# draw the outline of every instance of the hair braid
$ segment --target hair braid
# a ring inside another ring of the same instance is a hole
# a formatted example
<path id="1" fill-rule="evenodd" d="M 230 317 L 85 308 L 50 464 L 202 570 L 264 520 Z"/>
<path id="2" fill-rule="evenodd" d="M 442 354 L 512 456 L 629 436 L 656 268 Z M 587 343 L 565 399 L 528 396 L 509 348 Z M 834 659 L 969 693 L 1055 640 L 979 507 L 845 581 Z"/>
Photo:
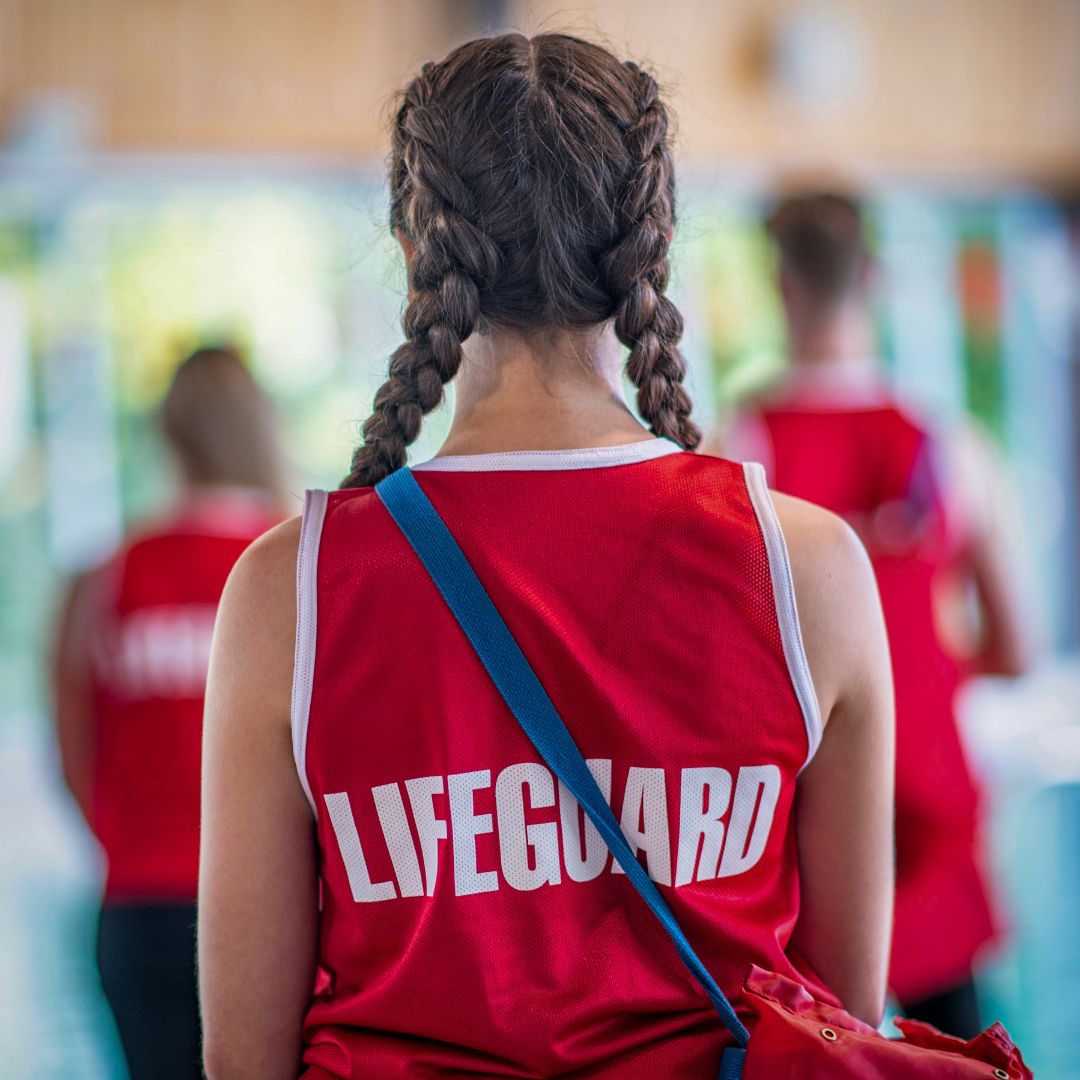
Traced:
<path id="1" fill-rule="evenodd" d="M 407 90 L 394 124 L 392 225 L 411 240 L 410 295 L 403 317 L 404 342 L 389 359 L 389 376 L 376 393 L 372 414 L 362 426 L 363 441 L 356 451 L 342 487 L 371 486 L 406 463 L 406 449 L 419 434 L 423 416 L 442 403 L 446 384 L 456 375 L 462 360 L 462 342 L 470 336 L 480 319 L 479 289 L 498 274 L 499 249 L 468 217 L 472 209 L 469 188 L 452 167 L 453 153 L 445 120 L 431 100 L 434 65 L 427 64 Z"/>
<path id="2" fill-rule="evenodd" d="M 688 450 L 700 444 L 701 432 L 690 418 L 692 403 L 683 383 L 687 366 L 677 346 L 683 331 L 683 319 L 675 306 L 665 294 L 669 275 L 668 249 L 674 223 L 673 166 L 668 134 L 668 115 L 653 77 L 633 63 L 625 64 L 633 79 L 638 116 L 624 134 L 632 164 L 618 206 L 622 235 L 601 262 L 607 286 L 616 301 L 613 325 L 618 339 L 630 349 L 626 372 L 638 390 L 638 410 L 656 435 L 669 438 Z"/>

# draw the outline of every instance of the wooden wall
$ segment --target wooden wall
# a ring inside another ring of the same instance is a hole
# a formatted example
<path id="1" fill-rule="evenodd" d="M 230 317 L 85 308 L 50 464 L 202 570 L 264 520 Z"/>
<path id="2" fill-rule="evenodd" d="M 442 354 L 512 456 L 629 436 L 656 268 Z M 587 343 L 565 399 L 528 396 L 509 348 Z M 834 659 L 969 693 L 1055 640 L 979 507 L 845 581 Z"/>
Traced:
<path id="1" fill-rule="evenodd" d="M 387 107 L 402 79 L 416 64 L 445 50 L 453 30 L 443 4 L 423 0 L 17 0 L 0 0 L 0 124 L 19 104 L 40 93 L 74 91 L 86 97 L 97 113 L 101 138 L 110 147 L 128 149 L 216 149 L 362 155 L 381 153 Z"/>
<path id="2" fill-rule="evenodd" d="M 507 0 L 504 19 L 525 30 L 568 28 L 601 35 L 617 49 L 652 62 L 668 85 L 680 118 L 681 148 L 690 161 L 816 167 L 853 161 L 872 167 L 1031 177 L 1070 184 L 1080 178 L 1080 3 L 1075 0 L 648 0 Z M 0 133 L 40 94 L 70 93 L 93 105 L 100 141 L 110 148 L 302 153 L 369 158 L 383 155 L 387 103 L 413 67 L 469 34 L 470 12 L 484 7 L 466 0 L 0 0 Z M 777 87 L 775 56 L 787 26 L 813 10 L 840 21 L 856 51 L 851 87 L 831 106 L 801 100 Z"/>
<path id="3" fill-rule="evenodd" d="M 692 158 L 733 156 L 783 165 L 816 164 L 847 158 L 894 168 L 936 168 L 1080 176 L 1080 3 L 1075 0 L 833 0 L 811 4 L 792 0 L 755 0 L 749 3 L 656 1 L 650 4 L 626 4 L 616 0 L 597 0 L 589 16 L 615 43 L 644 49 L 676 90 L 685 151 Z M 814 108 L 776 92 L 771 54 L 786 22 L 807 10 L 824 11 L 847 22 L 861 51 L 858 87 L 848 102 Z M 540 0 L 530 5 L 535 14 L 556 18 L 560 0 Z"/>

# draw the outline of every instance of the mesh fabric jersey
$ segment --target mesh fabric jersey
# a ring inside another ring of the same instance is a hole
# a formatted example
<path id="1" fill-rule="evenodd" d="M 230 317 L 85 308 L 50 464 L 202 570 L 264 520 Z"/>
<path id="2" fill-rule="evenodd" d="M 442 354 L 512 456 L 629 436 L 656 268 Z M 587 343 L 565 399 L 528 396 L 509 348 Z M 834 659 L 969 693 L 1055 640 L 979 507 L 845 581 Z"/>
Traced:
<path id="1" fill-rule="evenodd" d="M 713 1009 L 570 795 L 561 789 L 515 722 L 421 564 L 370 488 L 308 495 L 300 548 L 294 750 L 317 820 L 322 898 L 318 983 L 305 1023 L 305 1077 L 690 1077 L 714 1074 L 726 1036 Z M 799 911 L 793 807 L 796 778 L 820 738 L 820 722 L 802 651 L 784 547 L 761 472 L 651 441 L 608 449 L 438 458 L 416 470 L 418 480 L 460 544 L 585 755 L 629 838 L 707 966 L 733 1000 L 751 962 L 803 979 L 819 994 L 830 996 L 787 946 Z"/>

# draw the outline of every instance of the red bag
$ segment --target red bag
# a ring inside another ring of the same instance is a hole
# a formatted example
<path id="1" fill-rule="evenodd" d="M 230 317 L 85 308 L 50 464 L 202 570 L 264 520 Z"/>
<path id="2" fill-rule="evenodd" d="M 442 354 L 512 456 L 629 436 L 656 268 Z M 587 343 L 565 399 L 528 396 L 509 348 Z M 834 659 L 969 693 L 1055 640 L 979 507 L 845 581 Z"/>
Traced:
<path id="1" fill-rule="evenodd" d="M 745 980 L 743 1002 L 754 1014 L 743 1070 L 745 1080 L 907 1080 L 920 1077 L 948 1080 L 1029 1080 L 1034 1076 L 999 1022 L 968 1042 L 942 1033 L 927 1023 L 900 1019 L 895 1022 L 903 1034 L 902 1040 L 885 1039 L 873 1028 L 840 1009 L 815 1000 L 804 987 L 780 975 L 752 966 Z"/>

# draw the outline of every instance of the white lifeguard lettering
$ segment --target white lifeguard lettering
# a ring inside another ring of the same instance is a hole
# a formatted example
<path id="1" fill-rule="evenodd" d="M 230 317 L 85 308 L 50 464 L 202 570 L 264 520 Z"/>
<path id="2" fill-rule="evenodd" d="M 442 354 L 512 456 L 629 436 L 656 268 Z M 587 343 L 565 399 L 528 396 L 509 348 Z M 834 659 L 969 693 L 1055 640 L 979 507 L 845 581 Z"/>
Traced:
<path id="1" fill-rule="evenodd" d="M 581 882 L 592 880 L 602 873 L 607 863 L 610 851 L 589 817 L 584 812 L 576 799 L 565 785 L 559 780 L 559 802 L 563 857 L 568 876 L 574 881 Z M 587 759 L 587 764 L 606 801 L 610 804 L 611 792 L 612 763 L 610 759 Z"/>
<path id="2" fill-rule="evenodd" d="M 391 783 L 372 788 L 372 793 L 381 827 L 397 880 L 400 895 L 404 897 L 422 896 L 424 891 L 417 856 L 398 783 Z"/>
<path id="3" fill-rule="evenodd" d="M 600 834 L 568 789 L 539 761 L 510 764 L 497 775 L 490 795 L 494 812 L 477 813 L 476 792 L 492 788 L 491 769 L 409 779 L 371 788 L 372 801 L 394 874 L 393 880 L 373 882 L 360 838 L 359 822 L 344 791 L 323 796 L 354 901 L 368 902 L 435 895 L 444 840 L 452 847 L 454 894 L 460 896 L 494 891 L 504 884 L 524 892 L 566 881 L 587 882 L 607 871 L 623 873 Z M 769 842 L 783 781 L 781 770 L 773 763 L 728 769 L 713 765 L 680 769 L 678 829 L 669 818 L 665 769 L 628 766 L 619 817 L 623 834 L 653 880 L 662 886 L 678 887 L 743 874 L 758 864 Z M 612 759 L 590 759 L 586 762 L 604 799 L 611 805 L 613 786 Z M 478 837 L 495 833 L 492 841 L 478 844 Z M 375 844 L 373 824 L 364 836 Z"/>
<path id="4" fill-rule="evenodd" d="M 768 838 L 781 786 L 780 770 L 775 765 L 743 766 L 739 771 L 732 806 L 731 818 L 717 877 L 725 877 L 744 873 L 756 864 L 763 852 Z"/>
<path id="5" fill-rule="evenodd" d="M 561 880 L 558 828 L 556 821 L 525 824 L 524 790 L 528 788 L 530 805 L 535 808 L 552 807 L 555 801 L 552 773 L 540 763 L 523 763 L 506 767 L 498 776 L 495 790 L 501 865 L 506 882 L 517 890 L 529 891 L 546 884 L 558 884 Z M 530 848 L 534 865 L 530 866 Z"/>
<path id="6" fill-rule="evenodd" d="M 348 794 L 341 792 L 324 795 L 324 799 L 345 867 L 353 899 L 357 902 L 375 902 L 396 899 L 395 885 L 389 881 L 372 883 L 356 826 Z"/>
<path id="7" fill-rule="evenodd" d="M 631 766 L 628 772 L 621 817 L 621 828 L 632 850 L 636 853 L 644 850 L 646 857 L 646 867 L 650 877 L 659 884 L 671 885 L 670 835 L 667 809 L 665 776 L 663 768 L 643 768 Z M 613 862 L 613 873 L 624 873 L 618 864 Z"/>
<path id="8" fill-rule="evenodd" d="M 448 786 L 456 895 L 466 895 L 497 890 L 499 884 L 497 870 L 479 871 L 477 866 L 476 836 L 493 832 L 493 818 L 491 814 L 476 814 L 474 796 L 476 790 L 491 787 L 490 769 L 449 775 Z"/>
<path id="9" fill-rule="evenodd" d="M 686 885 L 696 878 L 699 882 L 717 877 L 725 831 L 722 819 L 730 805 L 732 784 L 731 775 L 727 770 L 717 767 L 683 768 L 680 801 L 679 834 L 675 886 Z"/>
<path id="10" fill-rule="evenodd" d="M 439 860 L 439 841 L 447 839 L 447 822 L 434 816 L 433 796 L 444 794 L 444 778 L 440 776 L 429 776 L 406 780 L 405 784 L 422 854 L 427 897 L 434 896 Z"/>

